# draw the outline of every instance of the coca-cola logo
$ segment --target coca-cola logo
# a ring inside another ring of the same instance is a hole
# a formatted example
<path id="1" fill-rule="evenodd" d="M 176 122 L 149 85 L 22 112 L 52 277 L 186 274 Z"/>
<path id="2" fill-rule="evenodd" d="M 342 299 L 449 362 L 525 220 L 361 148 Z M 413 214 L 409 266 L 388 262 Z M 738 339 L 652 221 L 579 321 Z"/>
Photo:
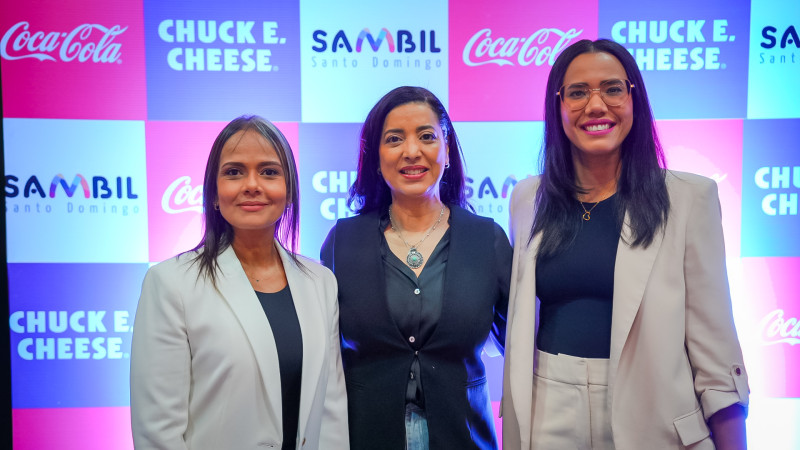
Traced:
<path id="1" fill-rule="evenodd" d="M 185 212 L 194 212 L 203 213 L 202 198 L 202 184 L 195 187 L 191 187 L 191 177 L 187 176 L 183 176 L 178 178 L 169 185 L 164 192 L 161 203 L 162 209 L 169 214 L 177 214 Z"/>
<path id="2" fill-rule="evenodd" d="M 784 318 L 784 311 L 781 309 L 776 309 L 765 316 L 760 322 L 759 327 L 761 340 L 764 345 L 771 345 L 783 343 L 793 345 L 800 344 L 800 320 L 794 317 Z"/>
<path id="3" fill-rule="evenodd" d="M 102 63 L 121 63 L 120 56 L 121 44 L 114 42 L 115 38 L 126 31 L 127 27 L 123 28 L 118 25 L 114 25 L 110 28 L 97 24 L 81 24 L 69 32 L 49 31 L 51 32 L 37 31 L 33 32 L 29 30 L 30 24 L 23 20 L 12 26 L 5 34 L 0 42 L 0 56 L 7 60 L 15 60 L 29 58 L 34 58 L 43 61 L 56 61 L 57 58 L 65 62 L 72 61 Z"/>
<path id="4" fill-rule="evenodd" d="M 528 66 L 532 64 L 540 66 L 546 63 L 552 66 L 559 53 L 570 44 L 572 40 L 584 32 L 573 28 L 567 31 L 563 31 L 556 28 L 543 28 L 524 38 L 513 37 L 509 38 L 497 37 L 493 39 L 491 28 L 484 28 L 475 33 L 467 42 L 464 48 L 462 56 L 463 62 L 469 66 L 478 66 L 487 64 Z"/>

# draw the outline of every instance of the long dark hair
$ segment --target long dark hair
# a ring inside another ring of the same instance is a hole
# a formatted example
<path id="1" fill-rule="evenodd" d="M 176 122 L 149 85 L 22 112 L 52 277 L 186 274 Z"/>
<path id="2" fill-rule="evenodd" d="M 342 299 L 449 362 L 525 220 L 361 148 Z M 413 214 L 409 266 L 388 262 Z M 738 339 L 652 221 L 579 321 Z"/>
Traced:
<path id="1" fill-rule="evenodd" d="M 658 139 L 653 116 L 642 77 L 635 60 L 624 47 L 611 40 L 601 39 L 595 41 L 581 40 L 566 48 L 555 61 L 548 77 L 545 106 L 545 134 L 540 164 L 541 180 L 537 193 L 534 220 L 529 239 L 541 231 L 543 235 L 538 254 L 540 258 L 558 254 L 571 244 L 578 232 L 581 223 L 574 212 L 576 196 L 585 193 L 576 182 L 570 142 L 563 129 L 560 111 L 560 98 L 555 94 L 561 87 L 568 65 L 580 54 L 604 52 L 614 56 L 625 69 L 628 79 L 635 87 L 631 91 L 633 106 L 633 121 L 631 130 L 621 145 L 620 154 L 621 169 L 617 187 L 617 222 L 621 225 L 627 213 L 632 234 L 630 245 L 647 247 L 667 221 L 670 205 L 666 184 L 666 164 L 664 154 Z"/>
<path id="2" fill-rule="evenodd" d="M 466 185 L 461 148 L 450 118 L 440 100 L 427 89 L 420 87 L 403 86 L 394 89 L 382 97 L 370 111 L 362 127 L 356 180 L 349 190 L 348 205 L 358 213 L 364 213 L 376 210 L 382 211 L 391 204 L 391 191 L 383 178 L 378 172 L 380 161 L 379 150 L 386 116 L 396 107 L 410 103 L 423 103 L 428 105 L 437 116 L 449 149 L 449 167 L 445 170 L 439 185 L 442 202 L 449 205 L 467 206 L 465 189 Z"/>
<path id="3" fill-rule="evenodd" d="M 215 206 L 218 197 L 217 182 L 221 152 L 226 143 L 238 132 L 252 130 L 264 137 L 275 149 L 284 172 L 287 196 L 287 206 L 276 224 L 276 236 L 281 245 L 286 249 L 293 260 L 299 267 L 303 267 L 296 256 L 299 226 L 299 186 L 297 169 L 291 148 L 285 137 L 275 125 L 259 116 L 254 115 L 239 117 L 227 124 L 215 139 L 208 157 L 204 178 L 203 195 L 204 218 L 205 222 L 204 233 L 199 244 L 192 251 L 198 252 L 193 261 L 199 265 L 199 275 L 206 275 L 216 287 L 216 271 L 218 267 L 217 256 L 231 245 L 234 233 L 233 229 Z"/>

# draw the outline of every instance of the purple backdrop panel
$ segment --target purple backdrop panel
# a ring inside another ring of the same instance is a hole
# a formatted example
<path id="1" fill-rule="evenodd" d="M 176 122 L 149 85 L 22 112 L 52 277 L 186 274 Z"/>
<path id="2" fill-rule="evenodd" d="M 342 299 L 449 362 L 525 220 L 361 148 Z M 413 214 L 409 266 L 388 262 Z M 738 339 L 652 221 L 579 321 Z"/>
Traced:
<path id="1" fill-rule="evenodd" d="M 300 247 L 303 254 L 318 260 L 320 248 L 327 234 L 338 218 L 348 217 L 354 214 L 346 205 L 348 190 L 355 180 L 361 124 L 311 124 L 301 123 L 299 129 L 300 150 L 299 155 L 299 164 L 302 220 L 301 225 L 302 242 Z"/>
<path id="2" fill-rule="evenodd" d="M 740 2 L 733 8 L 730 1 L 714 0 L 701 2 L 685 0 L 657 3 L 616 0 L 599 0 L 599 35 L 616 41 L 625 46 L 635 57 L 643 74 L 651 103 L 656 117 L 660 119 L 709 118 L 745 118 L 747 111 L 748 42 L 750 21 L 750 2 Z"/>
<path id="3" fill-rule="evenodd" d="M 131 337 L 136 306 L 147 264 L 20 264 L 8 264 L 11 347 L 12 400 L 14 408 L 33 408 L 123 406 L 129 406 L 129 364 Z"/>
<path id="4" fill-rule="evenodd" d="M 742 256 L 800 256 L 800 181 L 800 154 L 797 150 L 796 135 L 800 127 L 800 119 L 776 119 L 772 120 L 744 120 L 743 158 L 742 241 Z"/>
<path id="5" fill-rule="evenodd" d="M 148 118 L 159 120 L 227 120 L 245 113 L 258 113 L 272 120 L 292 121 L 300 119 L 299 6 L 297 1 L 265 2 L 194 0 L 170 1 L 145 0 L 144 5 L 145 40 L 147 47 Z"/>

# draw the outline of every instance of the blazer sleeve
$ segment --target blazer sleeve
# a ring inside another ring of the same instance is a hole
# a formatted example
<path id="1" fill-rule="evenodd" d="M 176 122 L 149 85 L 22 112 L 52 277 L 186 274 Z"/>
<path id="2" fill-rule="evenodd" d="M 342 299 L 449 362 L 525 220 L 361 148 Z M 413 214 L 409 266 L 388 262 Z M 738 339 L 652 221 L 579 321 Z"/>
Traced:
<path id="1" fill-rule="evenodd" d="M 155 266 L 149 270 L 145 277 L 135 319 L 132 341 L 130 379 L 131 411 L 131 425 L 135 449 L 187 449 L 183 436 L 187 428 L 190 384 L 191 359 L 182 297 L 174 283 L 174 274 L 164 273 L 163 267 Z"/>
<path id="2" fill-rule="evenodd" d="M 349 449 L 348 419 L 346 389 L 341 355 L 339 324 L 338 291 L 336 280 L 332 273 L 325 270 L 325 285 L 326 301 L 331 307 L 332 315 L 330 325 L 330 330 L 328 346 L 328 375 L 323 415 L 320 433 L 320 449 Z"/>
<path id="3" fill-rule="evenodd" d="M 747 408 L 749 391 L 746 373 L 734 323 L 726 269 L 724 244 L 720 206 L 715 182 L 708 180 L 694 189 L 693 204 L 688 217 L 686 236 L 686 251 L 684 259 L 684 271 L 686 295 L 686 347 L 693 370 L 696 393 L 701 402 L 706 419 L 721 409 L 736 403 Z"/>
<path id="4" fill-rule="evenodd" d="M 500 355 L 504 355 L 509 293 L 511 275 L 512 255 L 512 249 L 507 236 L 504 231 L 499 225 L 495 223 L 494 228 L 495 269 L 498 295 L 499 297 L 494 309 L 494 317 L 491 335 L 494 346 Z M 498 356 L 493 352 L 486 351 L 491 356 Z"/>
<path id="5" fill-rule="evenodd" d="M 320 258 L 322 265 L 335 272 L 334 267 L 334 249 L 335 239 L 336 225 L 334 225 L 329 232 L 321 247 L 320 252 Z"/>

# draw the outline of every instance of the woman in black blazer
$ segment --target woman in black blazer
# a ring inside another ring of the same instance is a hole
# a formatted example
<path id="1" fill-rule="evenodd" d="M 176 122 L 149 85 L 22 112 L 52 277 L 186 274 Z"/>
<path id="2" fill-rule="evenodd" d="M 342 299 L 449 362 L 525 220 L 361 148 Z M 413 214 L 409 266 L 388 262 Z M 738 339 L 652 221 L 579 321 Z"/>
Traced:
<path id="1" fill-rule="evenodd" d="M 338 279 L 342 352 L 348 395 L 350 439 L 352 449 L 439 449 L 498 448 L 481 351 L 490 333 L 501 352 L 504 344 L 512 249 L 504 232 L 495 222 L 467 211 L 464 170 L 457 135 L 441 102 L 428 90 L 416 87 L 400 87 L 388 93 L 372 108 L 362 128 L 357 179 L 351 188 L 349 201 L 359 215 L 338 221 L 322 246 L 321 259 L 333 271 Z"/>

